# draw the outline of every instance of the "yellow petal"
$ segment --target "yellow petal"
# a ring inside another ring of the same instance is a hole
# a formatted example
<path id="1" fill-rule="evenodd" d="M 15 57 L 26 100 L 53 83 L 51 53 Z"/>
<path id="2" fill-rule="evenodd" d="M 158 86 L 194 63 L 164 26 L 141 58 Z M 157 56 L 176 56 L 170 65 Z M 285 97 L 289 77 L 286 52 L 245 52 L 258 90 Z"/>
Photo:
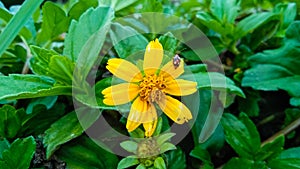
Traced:
<path id="1" fill-rule="evenodd" d="M 135 130 L 141 123 L 128 120 L 127 119 L 126 127 L 129 133 L 130 132 L 131 132 Z"/>
<path id="2" fill-rule="evenodd" d="M 153 134 L 156 128 L 157 124 L 157 120 L 154 120 L 154 121 L 147 123 L 143 123 L 143 126 L 145 130 L 145 136 L 147 137 L 151 137 Z"/>
<path id="3" fill-rule="evenodd" d="M 108 64 L 106 67 L 112 74 L 119 78 L 124 80 L 128 82 L 137 82 L 141 80 L 142 78 L 142 74 L 141 74 L 139 69 L 133 64 L 123 59 L 114 58 L 108 60 Z"/>
<path id="4" fill-rule="evenodd" d="M 138 95 L 139 91 L 139 86 L 135 84 L 129 83 L 121 83 L 123 84 L 119 84 L 111 86 L 103 90 L 102 93 L 104 96 L 104 101 L 103 99 L 104 104 L 109 105 L 119 105 L 127 103 L 131 101 Z"/>
<path id="5" fill-rule="evenodd" d="M 166 83 L 166 88 L 163 90 L 167 93 L 171 95 L 178 96 L 184 96 L 192 94 L 196 92 L 197 90 L 197 83 L 195 82 L 190 81 L 181 79 L 176 79 L 178 80 L 172 80 Z"/>
<path id="6" fill-rule="evenodd" d="M 146 123 L 151 122 L 157 119 L 157 115 L 155 107 L 153 104 L 149 104 L 147 101 L 143 101 L 140 97 L 137 97 L 135 101 L 133 103 L 131 107 L 131 109 L 129 113 L 128 120 L 141 123 Z"/>
<path id="7" fill-rule="evenodd" d="M 192 119 L 192 115 L 190 111 L 184 104 L 177 100 L 169 96 L 166 96 L 166 98 L 164 101 L 158 102 L 159 107 L 161 108 L 166 115 L 176 123 L 181 124 L 188 121 L 188 120 Z"/>
<path id="8" fill-rule="evenodd" d="M 161 68 L 161 75 L 165 77 L 164 78 L 169 80 L 170 76 L 174 79 L 175 79 L 181 75 L 183 72 L 184 74 L 184 63 L 182 59 L 181 58 L 180 65 L 177 67 L 176 68 L 173 64 L 173 60 L 170 61 L 165 65 Z"/>
<path id="9" fill-rule="evenodd" d="M 163 57 L 163 48 L 161 44 L 159 43 L 158 39 L 154 39 L 156 40 L 149 42 L 149 43 L 146 48 L 145 52 L 144 57 L 143 69 L 146 70 L 150 68 L 154 69 L 158 69 L 160 67 Z"/>

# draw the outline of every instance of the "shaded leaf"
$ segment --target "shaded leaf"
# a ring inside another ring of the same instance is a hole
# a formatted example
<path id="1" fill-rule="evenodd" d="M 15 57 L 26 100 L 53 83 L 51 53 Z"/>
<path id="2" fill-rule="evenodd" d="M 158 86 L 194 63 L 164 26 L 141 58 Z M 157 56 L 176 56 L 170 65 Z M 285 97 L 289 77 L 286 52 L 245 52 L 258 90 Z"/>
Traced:
<path id="1" fill-rule="evenodd" d="M 92 140 L 86 136 L 82 136 L 77 139 L 73 141 L 62 146 L 62 148 L 57 151 L 55 155 L 57 155 L 61 160 L 65 161 L 67 165 L 66 166 L 67 169 L 92 169 L 117 168 L 118 159 L 115 154 L 108 152 L 98 145 Z"/>
<path id="2" fill-rule="evenodd" d="M 186 159 L 185 155 L 182 150 L 178 148 L 178 149 L 171 151 L 170 151 L 166 153 L 166 157 L 167 161 L 166 160 L 167 168 L 170 169 L 185 169 L 186 167 Z"/>
<path id="3" fill-rule="evenodd" d="M 21 111 L 25 112 L 24 111 L 23 109 L 17 110 L 13 107 L 9 105 L 5 105 L 1 108 L 0 109 L 0 136 L 6 138 L 13 138 L 17 135 L 21 128 L 21 122 L 20 115 Z"/>
<path id="4" fill-rule="evenodd" d="M 45 136 L 43 142 L 47 148 L 46 152 L 47 160 L 59 147 L 59 146 L 79 136 L 84 132 L 84 128 L 87 128 L 95 122 L 98 118 L 100 114 L 98 111 L 83 108 L 70 113 L 69 113 L 60 119 L 53 123 L 49 129 L 45 131 Z M 76 112 L 81 114 L 77 116 Z M 79 119 L 80 117 L 80 123 L 79 121 L 78 117 Z"/>

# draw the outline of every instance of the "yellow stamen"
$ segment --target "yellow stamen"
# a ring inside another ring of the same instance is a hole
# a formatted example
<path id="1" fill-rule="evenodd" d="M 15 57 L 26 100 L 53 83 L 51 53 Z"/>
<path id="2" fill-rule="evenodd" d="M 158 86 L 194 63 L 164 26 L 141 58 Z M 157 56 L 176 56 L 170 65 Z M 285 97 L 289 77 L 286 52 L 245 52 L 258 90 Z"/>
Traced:
<path id="1" fill-rule="evenodd" d="M 166 87 L 165 83 L 166 83 L 162 76 L 158 76 L 154 74 L 155 75 L 146 75 L 143 79 L 139 86 L 140 87 L 140 91 L 139 91 L 141 99 L 145 101 L 152 102 L 156 102 L 161 100 L 164 95 L 163 89 L 167 88 Z"/>

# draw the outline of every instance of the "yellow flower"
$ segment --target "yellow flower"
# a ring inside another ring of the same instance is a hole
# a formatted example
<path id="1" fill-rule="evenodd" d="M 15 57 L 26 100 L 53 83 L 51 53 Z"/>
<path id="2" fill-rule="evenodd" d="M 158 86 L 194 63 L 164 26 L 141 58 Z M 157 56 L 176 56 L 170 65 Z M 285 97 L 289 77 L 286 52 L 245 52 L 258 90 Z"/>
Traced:
<path id="1" fill-rule="evenodd" d="M 181 79 L 175 79 L 184 73 L 184 64 L 181 60 L 178 65 L 174 65 L 172 60 L 168 62 L 168 63 L 161 67 L 163 56 L 163 48 L 157 38 L 155 41 L 151 41 L 147 46 L 144 56 L 143 69 L 142 71 L 132 63 L 123 59 L 115 58 L 109 60 L 106 68 L 115 76 L 126 81 L 127 82 L 111 86 L 102 91 L 104 98 L 103 102 L 107 105 L 121 105 L 133 101 L 127 120 L 126 127 L 130 133 L 137 128 L 142 123 L 145 130 L 145 136 L 148 137 L 152 136 L 157 124 L 157 118 L 156 105 L 170 118 L 177 124 L 182 124 L 193 118 L 189 109 L 184 104 L 170 96 L 182 96 L 189 95 L 197 91 L 197 83 Z"/>

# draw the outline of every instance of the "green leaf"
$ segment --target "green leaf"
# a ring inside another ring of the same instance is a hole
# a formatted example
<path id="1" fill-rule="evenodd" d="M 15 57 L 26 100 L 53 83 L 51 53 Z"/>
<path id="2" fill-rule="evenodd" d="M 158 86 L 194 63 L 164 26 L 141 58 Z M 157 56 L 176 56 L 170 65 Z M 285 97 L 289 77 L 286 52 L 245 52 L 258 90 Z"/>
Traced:
<path id="1" fill-rule="evenodd" d="M 65 86 L 71 86 L 72 84 L 73 75 L 75 64 L 68 58 L 64 56 L 62 56 L 58 54 L 54 51 L 53 50 L 49 50 L 35 46 L 31 46 L 31 48 L 34 54 L 34 56 L 30 61 L 30 65 L 32 69 L 36 74 L 49 76 L 56 80 L 56 82 Z"/>
<path id="2" fill-rule="evenodd" d="M 210 5 L 210 9 L 213 15 L 222 23 L 228 22 L 233 24 L 235 20 L 238 15 L 238 11 L 240 7 L 240 3 L 239 0 L 232 0 L 224 1 L 216 0 L 212 0 Z"/>
<path id="3" fill-rule="evenodd" d="M 159 157 L 155 159 L 154 163 L 154 167 L 156 167 L 158 169 L 166 169 L 166 165 L 163 158 L 161 157 Z"/>
<path id="4" fill-rule="evenodd" d="M 59 35 L 67 31 L 69 24 L 69 18 L 67 17 L 65 12 L 58 6 L 52 2 L 46 2 L 43 6 L 42 10 L 43 14 L 43 20 L 42 24 L 41 31 L 37 36 L 37 40 L 36 40 L 38 44 L 44 44 L 48 42 L 49 41 L 51 41 Z"/>
<path id="5" fill-rule="evenodd" d="M 99 0 L 99 5 L 108 6 L 112 7 L 115 11 L 118 11 L 123 9 L 129 6 L 138 1 L 139 0 L 129 0 L 125 1 L 117 0 L 101 0 L 100 2 Z"/>
<path id="6" fill-rule="evenodd" d="M 284 45 L 277 49 L 264 51 L 263 53 L 259 53 L 254 55 L 249 58 L 249 63 L 251 64 L 252 68 L 246 71 L 242 80 L 242 86 L 247 87 L 251 87 L 258 90 L 275 91 L 281 89 L 287 91 L 291 96 L 296 97 L 300 97 L 300 88 L 298 87 L 300 79 L 300 69 L 296 68 L 300 65 L 300 50 L 298 47 L 300 44 L 300 22 L 297 21 L 291 24 L 286 33 L 286 37 L 284 41 Z"/>
<path id="7" fill-rule="evenodd" d="M 167 161 L 166 160 L 167 168 L 170 169 L 185 169 L 186 167 L 186 159 L 185 155 L 182 150 L 178 148 L 177 150 L 171 151 L 166 153 L 166 157 Z"/>
<path id="8" fill-rule="evenodd" d="M 89 106 L 89 107 L 105 109 L 110 110 L 117 110 L 117 108 L 113 106 L 109 106 L 103 103 L 104 96 L 103 96 L 101 92 L 106 88 L 112 85 L 112 78 L 110 77 L 106 78 L 105 78 L 96 83 L 93 88 L 88 88 L 87 90 L 89 91 L 85 94 L 76 94 L 75 97 L 77 100 L 84 104 Z"/>
<path id="9" fill-rule="evenodd" d="M 57 151 L 55 155 L 57 155 L 59 159 L 63 160 L 67 163 L 66 167 L 68 168 L 66 169 L 92 169 L 117 168 L 118 159 L 115 154 L 108 152 L 98 145 L 92 140 L 86 136 L 82 136 L 77 139 L 65 145 L 63 145 L 61 149 Z"/>
<path id="10" fill-rule="evenodd" d="M 99 58 L 98 55 L 106 38 L 105 37 L 105 36 L 109 29 L 109 25 L 105 25 L 105 27 L 104 27 L 91 36 L 86 43 L 82 48 L 77 59 L 75 72 L 78 77 L 79 82 L 84 81 L 85 79 L 88 75 L 90 71 L 95 64 Z"/>
<path id="11" fill-rule="evenodd" d="M 164 153 L 168 151 L 177 149 L 175 145 L 171 143 L 167 142 L 163 143 L 160 147 L 160 153 Z"/>
<path id="12" fill-rule="evenodd" d="M 256 160 L 262 160 L 260 161 L 271 159 L 275 157 L 282 152 L 284 144 L 284 136 L 281 136 L 275 139 L 275 140 L 271 142 L 266 144 L 260 149 L 255 157 Z"/>
<path id="13" fill-rule="evenodd" d="M 268 163 L 268 167 L 274 169 L 299 169 L 300 167 L 300 161 L 299 159 L 295 159 L 291 158 L 292 159 L 278 159 L 272 160 Z"/>
<path id="14" fill-rule="evenodd" d="M 99 7 L 95 9 L 90 9 L 85 12 L 80 18 L 78 22 L 74 20 L 72 21 L 67 34 L 64 44 L 65 46 L 63 54 L 67 56 L 72 61 L 76 62 L 79 57 L 79 54 L 84 55 L 83 50 L 82 50 L 85 45 L 86 47 L 85 51 L 89 47 L 86 43 L 90 41 L 89 45 L 93 45 L 91 44 L 93 40 L 98 40 L 97 42 L 105 39 L 105 34 L 107 30 L 111 20 L 113 19 L 114 15 L 114 14 L 111 8 L 107 7 Z M 103 47 L 102 46 L 98 46 L 94 44 L 93 50 L 99 50 Z M 88 54 L 94 54 L 93 58 L 94 57 L 98 56 L 98 53 L 93 53 L 89 52 Z M 98 36 L 94 34 L 98 31 L 99 37 L 95 37 Z M 103 34 L 99 33 L 99 29 L 100 31 L 101 29 Z M 94 35 L 94 37 L 90 36 Z"/>
<path id="15" fill-rule="evenodd" d="M 241 89 L 235 85 L 233 81 L 225 76 L 219 73 L 213 72 L 199 72 L 197 73 L 184 75 L 180 77 L 188 80 L 196 78 L 195 79 L 197 83 L 197 88 L 200 89 L 210 89 L 224 91 L 235 94 L 242 97 L 245 97 L 245 95 Z"/>
<path id="16" fill-rule="evenodd" d="M 1 108 L 0 109 L 0 136 L 6 138 L 13 138 L 17 135 L 21 128 L 20 110 L 21 111 L 25 112 L 24 111 L 23 109 L 18 110 L 18 111 L 13 107 L 9 105 L 5 105 Z"/>
<path id="17" fill-rule="evenodd" d="M 177 46 L 178 46 L 178 41 L 171 32 L 169 32 L 165 34 L 164 35 L 159 37 L 159 42 L 162 44 L 163 48 L 165 54 L 170 54 L 172 55 L 168 57 L 173 57 L 174 53 L 175 54 Z"/>
<path id="18" fill-rule="evenodd" d="M 59 86 L 53 87 L 54 83 L 54 80 L 48 77 L 44 76 L 30 75 L 26 75 L 12 74 L 8 76 L 0 76 L 0 100 L 3 99 L 14 99 L 31 98 L 48 96 L 61 95 L 71 95 L 72 93 L 72 87 L 67 87 Z"/>
<path id="19" fill-rule="evenodd" d="M 208 151 L 202 148 L 200 147 L 202 146 L 197 146 L 190 152 L 190 156 L 194 157 L 195 158 L 199 159 L 203 162 L 207 164 L 212 164 L 211 161 L 210 155 Z"/>
<path id="20" fill-rule="evenodd" d="M 132 141 L 125 141 L 121 143 L 120 142 L 120 146 L 127 151 L 132 153 L 136 153 L 137 152 L 138 144 L 136 142 Z"/>
<path id="21" fill-rule="evenodd" d="M 43 1 L 44 0 L 28 0 L 24 2 L 24 3 L 18 11 L 13 17 L 10 21 L 6 27 L 0 35 L 0 56 L 3 54 L 6 49 L 11 43 L 17 35 L 22 28 L 26 23 L 26 22 L 31 16 Z"/>
<path id="22" fill-rule="evenodd" d="M 280 19 L 281 19 L 279 31 L 277 34 L 284 36 L 285 31 L 288 27 L 294 20 L 297 14 L 297 8 L 296 3 L 290 2 L 292 3 L 285 3 L 287 4 L 281 3 L 277 4 L 274 9 L 274 13 L 282 14 Z"/>
<path id="23" fill-rule="evenodd" d="M 79 136 L 83 133 L 85 129 L 92 125 L 98 118 L 100 114 L 98 110 L 82 108 L 83 109 L 79 109 L 74 112 L 69 113 L 54 123 L 53 123 L 49 129 L 45 131 L 45 136 L 43 141 L 45 145 L 46 147 L 47 145 L 46 154 L 48 160 L 52 154 L 59 148 L 59 146 Z M 77 115 L 76 112 L 80 114 Z M 80 123 L 79 121 L 78 117 L 79 119 L 80 117 Z"/>
<path id="24" fill-rule="evenodd" d="M 2 156 L 2 152 L 3 154 L 4 150 L 6 150 L 10 148 L 10 144 L 5 138 L 2 140 L 0 140 L 0 159 L 4 158 Z"/>
<path id="25" fill-rule="evenodd" d="M 160 135 L 159 135 L 156 140 L 158 145 L 161 145 L 172 138 L 174 135 L 175 137 L 175 133 L 165 133 Z"/>
<path id="26" fill-rule="evenodd" d="M 88 9 L 92 7 L 96 8 L 98 5 L 98 0 L 80 0 L 72 6 L 68 14 L 68 16 L 72 19 L 78 20 L 83 13 Z"/>
<path id="27" fill-rule="evenodd" d="M 50 97 L 45 97 L 33 99 L 32 100 L 28 105 L 26 109 L 26 114 L 31 114 L 33 110 L 34 107 L 38 105 L 42 105 L 46 106 L 47 109 L 50 109 L 52 106 L 53 108 L 53 106 L 57 100 L 58 97 L 56 96 L 48 96 Z"/>
<path id="28" fill-rule="evenodd" d="M 122 169 L 130 167 L 136 165 L 140 163 L 138 159 L 137 158 L 129 157 L 125 157 L 127 158 L 123 158 L 118 164 L 118 165 L 117 169 Z"/>
<path id="29" fill-rule="evenodd" d="M 227 162 L 223 168 L 224 169 L 236 169 L 234 168 L 243 169 L 268 169 L 268 167 L 266 166 L 264 162 L 258 161 L 254 161 L 242 158 L 233 158 L 228 162 Z"/>
<path id="30" fill-rule="evenodd" d="M 2 159 L 6 166 L 7 165 L 9 169 L 23 168 L 29 168 L 31 160 L 33 156 L 35 151 L 36 145 L 34 138 L 31 136 L 24 139 L 17 139 L 11 144 L 10 148 L 3 151 L 2 155 Z"/>
<path id="31" fill-rule="evenodd" d="M 225 132 L 225 136 L 226 140 L 231 146 L 239 155 L 240 156 L 249 159 L 254 159 L 255 157 L 256 152 L 260 149 L 260 137 L 258 132 L 255 126 L 252 121 L 248 118 L 246 114 L 241 114 L 241 115 L 240 119 L 237 119 L 234 115 L 226 113 L 222 117 L 221 122 Z"/>
<path id="32" fill-rule="evenodd" d="M 1 20 L 5 22 L 6 24 L 10 21 L 13 16 L 13 14 L 9 12 L 9 11 L 4 8 L 0 8 L 0 16 Z M 27 29 L 26 25 L 20 30 L 19 35 L 21 36 L 26 38 L 24 39 L 28 39 L 32 38 L 32 34 L 28 28 Z"/>
<path id="33" fill-rule="evenodd" d="M 295 148 L 290 148 L 283 151 L 282 151 L 278 157 L 280 159 L 287 159 L 291 158 L 300 159 L 300 153 L 299 155 L 300 147 L 293 147 Z"/>
<path id="34" fill-rule="evenodd" d="M 128 56 L 132 56 L 138 52 L 144 52 L 145 49 L 148 43 L 148 40 L 142 35 L 138 32 L 132 28 L 128 26 L 124 26 L 118 23 L 113 23 L 111 27 L 110 34 L 113 46 L 117 53 L 120 58 L 127 58 Z"/>
<path id="35" fill-rule="evenodd" d="M 33 108 L 32 112 L 29 112 L 32 114 L 27 114 L 26 116 L 22 118 L 22 129 L 19 133 L 23 133 L 35 135 L 43 134 L 54 122 L 58 120 L 64 115 L 66 106 L 62 103 L 56 103 L 52 108 L 48 110 L 44 105 L 38 105 Z"/>
<path id="36" fill-rule="evenodd" d="M 296 169 L 300 168 L 300 157 L 299 150 L 300 152 L 300 147 L 296 147 L 294 148 L 290 148 L 281 152 L 277 158 L 269 161 L 267 165 L 273 169 L 280 169 L 284 168 L 291 169 Z"/>
<path id="37" fill-rule="evenodd" d="M 64 56 L 55 55 L 50 58 L 50 61 L 48 67 L 48 76 L 49 76 L 56 80 L 56 82 L 63 85 L 64 86 L 72 86 L 73 73 L 75 65 L 74 64 L 70 59 Z"/>
<path id="38" fill-rule="evenodd" d="M 55 55 L 59 55 L 58 53 L 52 50 L 46 49 L 36 46 L 31 46 L 31 50 L 33 54 L 33 56 L 30 60 L 30 67 L 32 71 L 36 74 L 41 75 L 46 75 L 48 74 L 49 64 L 51 57 Z"/>
<path id="39" fill-rule="evenodd" d="M 270 12 L 263 12 L 259 13 L 255 13 L 247 17 L 239 22 L 236 27 L 234 37 L 235 39 L 239 39 L 260 26 L 271 20 L 278 19 L 279 16 L 274 13 Z"/>

